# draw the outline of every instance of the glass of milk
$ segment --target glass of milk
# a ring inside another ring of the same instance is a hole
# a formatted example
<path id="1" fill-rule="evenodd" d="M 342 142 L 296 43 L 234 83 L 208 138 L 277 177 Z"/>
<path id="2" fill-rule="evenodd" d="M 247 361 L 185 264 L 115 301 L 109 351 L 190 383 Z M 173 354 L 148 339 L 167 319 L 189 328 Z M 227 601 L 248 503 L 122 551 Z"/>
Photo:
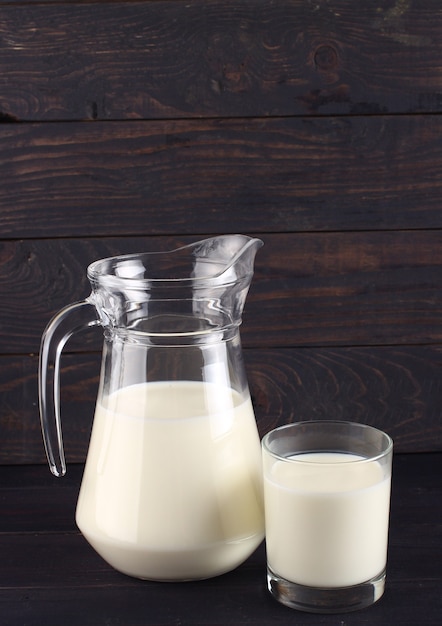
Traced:
<path id="1" fill-rule="evenodd" d="M 347 612 L 365 607 L 377 601 L 384 592 L 386 570 L 393 441 L 387 434 L 375 428 L 362 424 L 339 421 L 307 421 L 285 425 L 269 432 L 262 440 L 267 561 L 267 587 L 272 596 L 284 605 L 301 610 L 320 613 Z"/>

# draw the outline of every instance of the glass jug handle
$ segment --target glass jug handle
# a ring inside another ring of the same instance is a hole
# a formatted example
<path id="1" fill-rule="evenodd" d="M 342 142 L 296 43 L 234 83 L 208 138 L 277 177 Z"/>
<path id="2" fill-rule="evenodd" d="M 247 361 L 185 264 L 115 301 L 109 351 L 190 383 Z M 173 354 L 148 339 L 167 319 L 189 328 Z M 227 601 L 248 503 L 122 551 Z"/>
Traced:
<path id="1" fill-rule="evenodd" d="M 60 412 L 60 358 L 63 347 L 71 336 L 78 331 L 100 324 L 95 308 L 87 299 L 70 305 L 59 311 L 48 324 L 43 334 L 40 348 L 38 381 L 39 389 L 39 402 L 41 426 L 47 459 L 52 473 L 56 476 L 63 476 L 66 472 L 66 466 L 63 445 Z M 92 319 L 91 307 L 95 313 Z"/>

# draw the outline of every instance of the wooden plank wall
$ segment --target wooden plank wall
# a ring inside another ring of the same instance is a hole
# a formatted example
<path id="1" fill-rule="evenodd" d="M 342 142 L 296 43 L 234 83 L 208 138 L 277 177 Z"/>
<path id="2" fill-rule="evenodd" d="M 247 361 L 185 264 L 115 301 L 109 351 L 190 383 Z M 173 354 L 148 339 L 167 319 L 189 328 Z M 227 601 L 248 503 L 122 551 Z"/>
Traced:
<path id="1" fill-rule="evenodd" d="M 0 462 L 4 464 L 44 463 L 37 407 L 37 365 L 40 336 L 50 317 L 64 305 L 89 295 L 85 269 L 90 261 L 111 254 L 152 249 L 166 249 L 213 234 L 240 232 L 261 237 L 266 244 L 257 255 L 255 277 L 247 303 L 242 333 L 250 385 L 261 433 L 278 424 L 302 418 L 352 419 L 378 425 L 394 436 L 397 452 L 442 450 L 441 379 L 442 347 L 442 6 L 439 0 L 234 0 L 76 1 L 0 0 Z M 67 461 L 84 460 L 99 374 L 100 334 L 98 330 L 68 344 L 62 362 L 62 402 Z"/>

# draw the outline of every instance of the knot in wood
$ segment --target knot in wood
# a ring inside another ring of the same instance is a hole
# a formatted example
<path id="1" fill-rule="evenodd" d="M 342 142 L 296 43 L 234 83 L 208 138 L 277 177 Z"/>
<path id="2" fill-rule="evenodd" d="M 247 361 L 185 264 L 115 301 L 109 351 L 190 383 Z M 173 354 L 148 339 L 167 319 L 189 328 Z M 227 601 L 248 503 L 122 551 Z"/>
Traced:
<path id="1" fill-rule="evenodd" d="M 318 47 L 314 54 L 314 60 L 315 66 L 318 70 L 327 71 L 334 70 L 338 65 L 338 54 L 334 47 L 328 45 L 322 45 Z"/>

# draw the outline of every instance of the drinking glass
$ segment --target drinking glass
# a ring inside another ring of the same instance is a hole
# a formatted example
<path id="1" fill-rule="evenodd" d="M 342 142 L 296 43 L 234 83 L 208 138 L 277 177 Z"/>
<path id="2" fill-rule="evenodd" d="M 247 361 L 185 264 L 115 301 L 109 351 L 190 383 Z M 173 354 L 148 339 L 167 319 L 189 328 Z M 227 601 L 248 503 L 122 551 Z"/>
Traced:
<path id="1" fill-rule="evenodd" d="M 262 440 L 265 509 L 268 590 L 276 600 L 292 608 L 319 613 L 347 612 L 371 605 L 383 595 L 385 584 L 390 500 L 391 470 L 393 442 L 387 434 L 373 427 L 359 423 L 332 421 L 305 421 L 286 425 L 268 432 Z"/>

